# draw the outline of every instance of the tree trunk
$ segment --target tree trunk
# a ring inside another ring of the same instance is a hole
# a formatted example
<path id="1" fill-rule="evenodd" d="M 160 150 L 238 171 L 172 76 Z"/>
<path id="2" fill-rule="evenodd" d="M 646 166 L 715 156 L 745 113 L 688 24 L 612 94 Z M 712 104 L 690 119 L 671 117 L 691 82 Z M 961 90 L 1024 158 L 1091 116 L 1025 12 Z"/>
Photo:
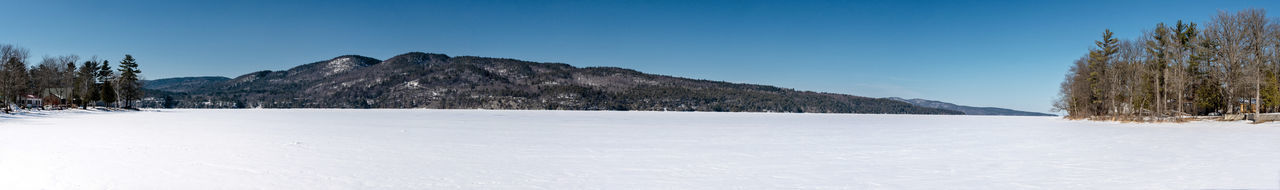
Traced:
<path id="1" fill-rule="evenodd" d="M 1177 111 L 1180 115 L 1184 113 L 1186 112 L 1183 109 L 1183 101 L 1184 95 L 1181 89 L 1178 93 L 1177 106 Z"/>
<path id="2" fill-rule="evenodd" d="M 1159 73 L 1164 71 L 1157 71 L 1157 75 L 1155 78 L 1153 87 L 1155 88 L 1155 96 L 1154 103 L 1155 103 L 1154 107 L 1155 109 L 1153 113 L 1153 116 L 1158 117 L 1162 116 L 1162 110 L 1163 112 L 1162 106 L 1164 102 L 1161 96 L 1160 74 Z"/>

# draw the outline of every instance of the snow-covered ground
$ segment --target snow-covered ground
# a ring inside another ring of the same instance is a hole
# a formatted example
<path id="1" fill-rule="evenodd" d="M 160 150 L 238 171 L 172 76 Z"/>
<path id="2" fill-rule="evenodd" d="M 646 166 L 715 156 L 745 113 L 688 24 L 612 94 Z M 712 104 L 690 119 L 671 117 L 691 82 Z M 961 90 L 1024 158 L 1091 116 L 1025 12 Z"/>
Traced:
<path id="1" fill-rule="evenodd" d="M 780 189 L 1206 189 L 1280 189 L 1280 124 L 1251 124 L 1236 122 L 1196 122 L 1181 124 L 1129 124 L 1064 120 L 1052 117 L 725 113 L 535 111 L 422 110 L 167 110 L 119 113 L 83 112 L 52 112 L 0 117 L 0 189 Z"/>

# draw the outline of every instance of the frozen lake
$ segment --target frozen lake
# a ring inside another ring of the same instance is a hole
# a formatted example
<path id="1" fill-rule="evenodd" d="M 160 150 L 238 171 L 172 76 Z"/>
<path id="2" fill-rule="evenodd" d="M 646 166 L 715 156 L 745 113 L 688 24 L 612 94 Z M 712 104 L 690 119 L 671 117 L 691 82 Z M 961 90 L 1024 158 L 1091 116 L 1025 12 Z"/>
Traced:
<path id="1" fill-rule="evenodd" d="M 1148 189 L 1280 189 L 1280 124 L 1255 125 L 1239 122 L 1196 122 L 1180 124 L 1129 124 L 1064 120 L 1054 117 L 949 116 L 822 114 L 547 111 L 418 110 L 167 110 L 125 113 L 68 113 L 0 118 L 0 189 L 618 189 Z"/>

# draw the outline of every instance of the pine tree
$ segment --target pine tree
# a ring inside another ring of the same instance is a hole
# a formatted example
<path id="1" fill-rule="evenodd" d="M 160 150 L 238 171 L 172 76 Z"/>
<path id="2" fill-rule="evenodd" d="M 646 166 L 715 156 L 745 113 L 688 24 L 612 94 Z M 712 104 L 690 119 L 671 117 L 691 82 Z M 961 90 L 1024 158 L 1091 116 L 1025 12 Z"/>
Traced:
<path id="1" fill-rule="evenodd" d="M 104 81 L 101 85 L 100 90 L 101 88 L 101 101 L 102 101 L 108 105 L 106 106 L 110 106 L 114 105 L 113 103 L 117 101 L 116 92 L 114 87 L 111 82 L 112 81 Z"/>
<path id="2" fill-rule="evenodd" d="M 77 103 L 81 104 L 81 108 L 83 109 L 87 108 L 87 105 L 100 99 L 100 92 L 98 91 L 96 79 L 97 73 L 99 66 L 96 61 L 90 60 L 92 61 L 85 61 L 76 74 L 76 84 L 78 85 L 75 90 L 79 94 L 80 98 Z"/>
<path id="3" fill-rule="evenodd" d="M 1105 29 L 1102 40 L 1094 42 L 1098 48 L 1090 53 L 1091 60 L 1089 64 L 1090 71 L 1089 76 L 1089 83 L 1092 94 L 1090 99 L 1093 114 L 1100 115 L 1108 113 L 1103 103 L 1109 99 L 1105 94 L 1106 84 L 1105 80 L 1106 73 L 1106 69 L 1110 63 L 1111 58 L 1118 50 L 1117 45 L 1119 41 L 1113 37 L 1113 33 L 1108 29 Z M 1111 106 L 1115 106 L 1113 101 Z"/>
<path id="4" fill-rule="evenodd" d="M 1195 33 L 1195 24 L 1192 24 L 1189 38 L 1195 38 L 1189 47 L 1191 52 L 1191 61 L 1193 72 L 1192 76 L 1196 77 L 1193 91 L 1192 104 L 1195 108 L 1198 114 L 1221 113 L 1226 113 L 1229 105 L 1224 94 L 1225 90 L 1222 85 L 1223 77 L 1220 77 L 1220 60 L 1216 55 L 1220 46 L 1217 41 L 1210 37 L 1205 33 Z"/>
<path id="5" fill-rule="evenodd" d="M 134 58 L 130 55 L 126 54 L 124 59 L 120 63 L 120 67 L 119 71 L 121 72 L 119 82 L 118 84 L 121 91 L 120 93 L 125 103 L 124 107 L 132 107 L 130 103 L 131 101 L 140 99 L 143 94 L 140 89 L 141 84 L 139 84 L 140 81 L 138 75 L 141 71 L 137 69 L 138 66 Z"/>
<path id="6" fill-rule="evenodd" d="M 3 92 L 4 100 L 8 105 L 14 105 L 19 101 L 29 86 L 29 79 L 25 63 L 17 57 L 10 57 L 3 65 L 3 72 L 0 72 L 0 88 Z"/>
<path id="7" fill-rule="evenodd" d="M 116 101 L 116 97 L 115 90 L 113 85 L 111 85 L 111 80 L 113 80 L 113 73 L 110 66 L 108 61 L 103 60 L 102 65 L 100 66 L 96 76 L 101 85 L 99 85 L 99 95 L 100 101 L 109 106 L 110 106 Z"/>
<path id="8" fill-rule="evenodd" d="M 1267 72 L 1269 73 L 1264 73 L 1265 77 L 1262 86 L 1261 90 L 1259 91 L 1259 95 L 1261 99 L 1262 108 L 1269 112 L 1278 111 L 1274 108 L 1280 107 L 1280 86 L 1280 80 L 1277 80 L 1277 75 L 1274 73 Z"/>
<path id="9" fill-rule="evenodd" d="M 65 97 L 67 102 L 64 102 L 64 104 L 70 104 L 74 105 L 78 103 L 74 102 L 81 97 L 80 96 L 77 91 L 81 86 L 76 79 L 77 70 L 75 61 L 71 61 L 66 63 L 66 69 L 62 75 L 64 75 L 66 81 L 64 83 L 71 86 L 71 92 L 69 93 L 70 97 Z"/>
<path id="10" fill-rule="evenodd" d="M 1181 114 L 1186 114 L 1185 105 L 1185 101 L 1190 93 L 1188 91 L 1192 88 L 1197 67 L 1194 60 L 1194 40 L 1196 40 L 1197 34 L 1195 23 L 1185 23 L 1180 19 L 1175 26 L 1175 37 L 1173 45 L 1177 47 L 1173 51 L 1177 53 L 1176 59 L 1179 60 L 1178 69 L 1173 71 L 1173 75 L 1178 79 L 1174 81 L 1173 88 L 1176 92 L 1177 97 L 1176 101 L 1177 105 L 1177 112 Z"/>
<path id="11" fill-rule="evenodd" d="M 1149 68 L 1152 74 L 1151 78 L 1154 99 L 1151 100 L 1154 106 L 1153 113 L 1156 116 L 1162 116 L 1164 111 L 1163 106 L 1166 101 L 1163 96 L 1163 91 L 1164 72 L 1169 63 L 1170 55 L 1168 47 L 1170 33 L 1168 27 L 1163 23 L 1158 23 L 1150 35 L 1151 39 L 1146 40 L 1145 49 L 1149 56 Z"/>

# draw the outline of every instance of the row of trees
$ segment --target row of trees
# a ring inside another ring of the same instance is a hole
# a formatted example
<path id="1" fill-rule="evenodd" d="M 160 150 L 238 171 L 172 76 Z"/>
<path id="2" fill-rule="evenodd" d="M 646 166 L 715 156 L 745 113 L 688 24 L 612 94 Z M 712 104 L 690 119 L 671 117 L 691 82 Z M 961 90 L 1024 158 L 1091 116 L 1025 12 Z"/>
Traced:
<path id="1" fill-rule="evenodd" d="M 98 105 L 132 107 L 129 103 L 142 97 L 140 74 L 136 60 L 130 55 L 126 54 L 124 59 L 120 63 L 118 69 L 113 70 L 108 61 L 92 57 L 77 66 L 76 62 L 80 61 L 80 57 L 75 55 L 58 56 L 54 57 L 45 56 L 38 65 L 28 67 L 29 50 L 14 45 L 0 44 L 0 60 L 4 61 L 0 69 L 0 97 L 6 106 L 21 106 L 21 101 L 26 94 L 41 97 L 52 94 L 70 97 L 63 97 L 62 104 L 79 106 L 85 108 L 90 105 Z"/>
<path id="2" fill-rule="evenodd" d="M 1221 11 L 1201 29 L 1196 24 L 1179 21 L 1173 25 L 1159 24 L 1136 39 L 1128 40 L 1115 39 L 1111 30 L 1104 31 L 1101 40 L 1095 41 L 1096 47 L 1074 62 L 1061 87 L 1060 98 L 1054 103 L 1055 111 L 1066 111 L 1069 118 L 1087 119 L 1147 120 L 1190 115 L 1273 112 L 1280 111 L 1280 24 L 1265 16 L 1265 10 L 1249 9 L 1233 13 Z"/>

